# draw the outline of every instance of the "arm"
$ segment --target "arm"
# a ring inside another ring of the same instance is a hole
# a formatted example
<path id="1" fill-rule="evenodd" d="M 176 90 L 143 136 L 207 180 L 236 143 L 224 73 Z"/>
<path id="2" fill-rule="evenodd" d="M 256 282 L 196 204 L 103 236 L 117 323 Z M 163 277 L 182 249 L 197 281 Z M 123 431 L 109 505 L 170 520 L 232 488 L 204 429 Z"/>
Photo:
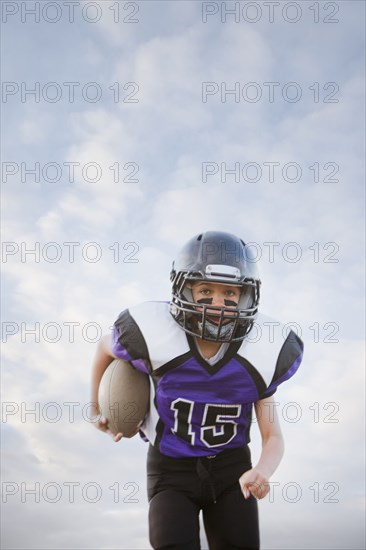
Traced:
<path id="1" fill-rule="evenodd" d="M 110 343 L 111 339 L 110 335 L 102 337 L 98 344 L 92 367 L 91 391 L 92 413 L 93 415 L 98 416 L 100 412 L 98 401 L 98 393 L 100 382 L 105 371 L 112 361 L 117 358 L 112 352 Z M 108 427 L 108 422 L 104 417 L 100 417 L 95 424 L 97 428 L 109 434 L 117 442 L 122 438 L 122 434 L 114 434 Z"/>
<path id="2" fill-rule="evenodd" d="M 245 498 L 248 498 L 251 494 L 259 499 L 264 498 L 270 490 L 268 482 L 270 478 L 278 466 L 282 458 L 284 451 L 284 443 L 278 418 L 274 404 L 273 396 L 255 403 L 255 409 L 262 440 L 262 449 L 259 461 L 256 466 L 246 472 L 240 477 L 239 481 Z"/>

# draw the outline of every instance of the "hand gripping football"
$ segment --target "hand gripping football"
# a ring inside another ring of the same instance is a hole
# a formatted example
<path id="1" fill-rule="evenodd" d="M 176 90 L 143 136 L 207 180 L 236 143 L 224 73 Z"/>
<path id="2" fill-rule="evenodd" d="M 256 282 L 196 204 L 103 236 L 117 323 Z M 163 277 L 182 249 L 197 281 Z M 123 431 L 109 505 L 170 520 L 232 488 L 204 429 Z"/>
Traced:
<path id="1" fill-rule="evenodd" d="M 144 419 L 149 407 L 149 376 L 136 369 L 129 363 L 120 359 L 115 359 L 108 367 L 104 373 L 99 388 L 99 404 L 102 415 L 108 420 L 108 425 L 112 432 L 117 433 L 121 432 L 123 436 L 129 438 L 133 437 L 140 422 Z"/>

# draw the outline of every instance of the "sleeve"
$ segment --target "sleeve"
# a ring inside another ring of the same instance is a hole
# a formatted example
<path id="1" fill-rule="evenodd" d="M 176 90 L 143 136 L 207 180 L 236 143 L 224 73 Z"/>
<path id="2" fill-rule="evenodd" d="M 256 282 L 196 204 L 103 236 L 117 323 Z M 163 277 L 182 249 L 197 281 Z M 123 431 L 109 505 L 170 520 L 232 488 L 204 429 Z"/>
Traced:
<path id="1" fill-rule="evenodd" d="M 267 389 L 262 396 L 261 399 L 269 397 L 275 393 L 279 385 L 293 376 L 298 369 L 302 361 L 304 345 L 301 339 L 292 331 L 290 331 L 279 353 L 273 377 Z"/>
<path id="2" fill-rule="evenodd" d="M 145 373 L 149 374 L 150 370 L 149 365 L 149 355 L 147 346 L 143 335 L 138 325 L 131 315 L 129 310 L 125 309 L 119 316 L 114 324 L 111 343 L 112 352 L 116 357 L 129 362 L 137 369 Z"/>

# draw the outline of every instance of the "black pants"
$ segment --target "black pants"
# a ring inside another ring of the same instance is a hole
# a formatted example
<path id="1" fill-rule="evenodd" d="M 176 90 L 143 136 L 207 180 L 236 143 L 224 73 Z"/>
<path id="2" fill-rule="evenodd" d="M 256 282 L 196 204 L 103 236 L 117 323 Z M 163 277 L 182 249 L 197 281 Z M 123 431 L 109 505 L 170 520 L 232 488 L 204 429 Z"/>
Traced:
<path id="1" fill-rule="evenodd" d="M 254 550 L 259 548 L 259 535 L 257 502 L 254 496 L 245 501 L 238 480 L 241 474 L 251 468 L 249 448 L 245 448 L 225 451 L 212 458 L 192 458 L 176 459 L 164 456 L 151 446 L 148 453 L 148 496 L 150 503 L 149 517 L 150 543 L 155 550 L 200 550 L 199 525 L 199 514 L 202 509 L 204 525 L 210 550 L 230 550 L 249 549 Z"/>

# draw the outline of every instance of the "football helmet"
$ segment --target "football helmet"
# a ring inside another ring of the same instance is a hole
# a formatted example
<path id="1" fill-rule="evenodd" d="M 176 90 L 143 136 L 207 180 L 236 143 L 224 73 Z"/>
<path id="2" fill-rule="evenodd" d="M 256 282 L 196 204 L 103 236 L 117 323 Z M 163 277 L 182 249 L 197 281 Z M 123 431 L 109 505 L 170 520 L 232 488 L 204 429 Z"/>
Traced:
<path id="1" fill-rule="evenodd" d="M 249 332 L 257 315 L 260 293 L 260 281 L 255 258 L 249 249 L 241 239 L 229 233 L 214 231 L 209 231 L 195 236 L 185 245 L 178 256 L 177 260 L 173 262 L 170 278 L 172 282 L 172 299 L 170 303 L 170 312 L 176 321 L 186 333 L 206 340 L 218 342 L 230 342 L 241 341 Z M 202 282 L 223 284 L 240 287 L 240 297 L 239 302 L 225 301 L 222 308 L 212 304 L 212 300 L 208 299 L 199 300 L 195 302 L 192 295 L 192 285 L 197 281 Z"/>

